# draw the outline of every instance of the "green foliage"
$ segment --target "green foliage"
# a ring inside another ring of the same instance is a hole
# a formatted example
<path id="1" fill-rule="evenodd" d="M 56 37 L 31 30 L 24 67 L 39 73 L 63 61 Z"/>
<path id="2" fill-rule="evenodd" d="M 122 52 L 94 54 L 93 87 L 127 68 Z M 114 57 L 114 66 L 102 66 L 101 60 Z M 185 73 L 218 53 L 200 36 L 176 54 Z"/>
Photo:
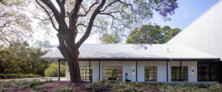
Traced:
<path id="1" fill-rule="evenodd" d="M 210 90 L 213 92 L 222 92 L 222 86 L 219 84 L 214 85 L 210 86 Z"/>
<path id="2" fill-rule="evenodd" d="M 40 75 L 30 74 L 4 74 L 0 73 L 0 79 L 4 79 L 15 78 L 29 78 L 38 77 L 42 77 Z"/>
<path id="3" fill-rule="evenodd" d="M 62 86 L 60 87 L 53 92 L 78 92 L 74 85 L 70 86 L 72 87 Z"/>
<path id="4" fill-rule="evenodd" d="M 160 44 L 164 43 L 168 41 L 178 33 L 181 31 L 179 28 L 172 29 L 168 26 L 165 26 L 161 28 L 157 25 L 153 26 L 154 25 L 144 25 L 140 28 L 136 28 L 132 31 L 131 32 L 127 38 L 126 43 L 134 43 L 132 44 L 139 43 L 137 44 L 142 43 L 147 43 Z"/>
<path id="5" fill-rule="evenodd" d="M 0 81 L 0 92 L 4 92 L 4 90 L 2 89 L 7 88 L 16 88 L 21 89 L 27 87 L 24 85 L 28 85 L 27 84 L 31 82 L 29 81 L 15 80 L 14 80 L 10 81 Z"/>
<path id="6" fill-rule="evenodd" d="M 50 77 L 57 77 L 58 75 L 58 63 L 53 62 L 53 63 L 49 65 L 49 66 L 45 71 L 45 76 Z M 65 65 L 61 64 L 60 65 L 60 77 L 64 77 L 65 75 Z"/>
<path id="7" fill-rule="evenodd" d="M 84 86 L 88 89 L 94 90 L 92 91 L 94 92 L 99 92 L 106 89 L 107 85 L 103 83 L 99 82 L 95 83 L 89 84 L 87 84 Z"/>
<path id="8" fill-rule="evenodd" d="M 116 30 L 116 32 L 109 34 L 104 34 L 100 36 L 99 40 L 103 43 L 120 43 L 121 42 L 121 38 L 117 32 Z"/>
<path id="9" fill-rule="evenodd" d="M 44 75 L 44 71 L 48 66 L 48 61 L 44 60 L 41 60 L 40 57 L 46 53 L 46 51 L 42 51 L 40 48 L 30 47 L 27 42 L 15 42 L 10 45 L 11 46 L 5 47 L 1 47 L 0 50 L 0 65 L 3 71 L 0 72 L 1 73 L 10 73 L 25 74 L 33 74 Z"/>
<path id="10" fill-rule="evenodd" d="M 52 80 L 38 81 L 40 80 L 32 80 L 31 83 L 28 84 L 27 87 L 35 87 L 35 86 L 47 83 L 52 82 Z"/>

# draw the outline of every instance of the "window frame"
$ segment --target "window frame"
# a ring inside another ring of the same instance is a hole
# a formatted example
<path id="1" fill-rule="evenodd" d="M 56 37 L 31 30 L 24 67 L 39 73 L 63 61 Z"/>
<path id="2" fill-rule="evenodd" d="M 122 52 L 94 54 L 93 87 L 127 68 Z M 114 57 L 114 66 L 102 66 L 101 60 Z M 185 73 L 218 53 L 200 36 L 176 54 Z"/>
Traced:
<path id="1" fill-rule="evenodd" d="M 157 71 L 157 66 L 145 66 L 144 69 L 144 81 L 157 81 L 157 73 L 158 69 Z M 152 71 L 152 72 L 150 73 L 154 75 L 153 76 L 149 76 L 149 77 L 153 77 L 153 79 L 148 80 L 150 79 L 146 79 L 147 77 L 146 76 L 146 72 L 147 70 L 145 69 L 149 68 L 154 69 L 153 72 L 152 70 L 149 71 Z"/>
<path id="2" fill-rule="evenodd" d="M 80 77 L 81 77 L 81 80 L 89 81 L 92 80 L 93 77 L 92 75 L 93 75 L 93 67 L 91 66 L 89 70 L 89 66 L 80 66 Z M 83 69 L 85 71 L 83 72 L 84 74 L 82 74 L 82 72 L 81 72 L 82 69 L 81 68 L 85 68 Z M 91 73 L 91 74 L 88 74 Z M 83 76 L 82 76 L 83 75 Z"/>
<path id="3" fill-rule="evenodd" d="M 123 70 L 122 66 L 106 66 L 102 66 L 102 80 L 109 81 L 121 81 L 124 79 L 122 78 L 123 76 L 122 72 L 123 74 Z M 113 79 L 114 78 L 116 77 L 116 80 L 108 80 L 106 77 L 108 76 L 106 74 L 108 73 L 104 74 L 105 70 L 110 70 L 108 69 L 103 69 L 105 68 L 109 68 L 112 67 L 114 70 L 114 74 L 112 73 L 111 72 L 112 76 L 114 75 Z M 120 69 L 119 68 L 121 69 L 118 71 L 117 72 L 120 72 L 117 74 L 116 75 L 116 69 Z"/>
<path id="4" fill-rule="evenodd" d="M 181 66 L 182 68 L 182 72 L 181 70 L 182 74 L 181 72 L 182 75 L 181 76 L 182 76 L 180 80 L 180 71 L 180 69 L 181 71 L 180 66 L 171 66 L 171 77 L 171 81 L 188 81 L 188 69 L 189 71 L 188 66 Z M 173 76 L 172 74 L 176 74 L 176 78 L 175 76 L 176 79 L 173 79 L 172 75 Z M 172 68 L 174 68 L 179 69 L 174 72 L 172 72 L 173 69 Z"/>

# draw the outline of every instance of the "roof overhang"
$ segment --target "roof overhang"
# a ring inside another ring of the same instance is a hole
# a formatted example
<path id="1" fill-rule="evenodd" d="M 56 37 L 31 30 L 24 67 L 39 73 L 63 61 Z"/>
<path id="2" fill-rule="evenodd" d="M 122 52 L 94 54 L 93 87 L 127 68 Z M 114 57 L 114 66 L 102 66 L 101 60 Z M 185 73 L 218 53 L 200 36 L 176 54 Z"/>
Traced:
<path id="1" fill-rule="evenodd" d="M 148 48 L 149 49 L 145 49 L 140 45 L 130 44 L 84 44 L 80 47 L 79 52 L 80 50 L 79 60 L 82 61 L 86 61 L 91 60 L 91 61 L 95 60 L 108 61 L 118 60 L 119 61 L 181 61 L 179 60 L 188 61 L 207 61 L 211 60 L 216 61 L 220 60 L 220 58 L 211 54 L 199 51 L 189 48 L 183 46 L 175 45 L 160 44 L 146 45 Z M 44 59 L 54 59 L 65 60 L 62 55 L 58 49 L 51 51 L 45 55 L 40 58 Z"/>

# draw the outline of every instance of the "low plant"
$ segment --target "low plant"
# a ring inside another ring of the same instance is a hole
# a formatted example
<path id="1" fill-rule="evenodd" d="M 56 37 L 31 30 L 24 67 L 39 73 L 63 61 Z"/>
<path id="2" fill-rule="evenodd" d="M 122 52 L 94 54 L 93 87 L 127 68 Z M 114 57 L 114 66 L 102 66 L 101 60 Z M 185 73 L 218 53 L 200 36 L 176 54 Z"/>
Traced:
<path id="1" fill-rule="evenodd" d="M 106 85 L 103 83 L 90 83 L 92 84 L 87 84 L 84 86 L 88 89 L 94 90 L 92 91 L 94 92 L 98 92 L 106 89 L 107 85 Z"/>
<path id="2" fill-rule="evenodd" d="M 52 82 L 52 80 L 38 81 L 40 80 L 32 80 L 34 81 L 30 81 L 32 82 L 28 84 L 27 87 L 35 87 L 35 86 L 47 83 Z"/>
<path id="3" fill-rule="evenodd" d="M 32 74 L 4 74 L 0 73 L 0 79 L 4 79 L 17 78 L 28 78 L 41 77 L 40 75 Z"/>
<path id="4" fill-rule="evenodd" d="M 209 87 L 212 92 L 222 92 L 222 86 L 219 84 L 215 84 L 217 85 L 213 85 Z"/>
<path id="5" fill-rule="evenodd" d="M 30 84 L 30 81 L 25 81 L 17 80 L 14 80 L 10 81 L 1 81 L 0 84 L 0 92 L 1 92 L 5 91 L 2 89 L 7 88 L 19 88 L 17 89 L 25 88 L 25 84 L 26 86 L 29 82 Z"/>
<path id="6" fill-rule="evenodd" d="M 61 86 L 60 88 L 55 90 L 55 92 L 73 92 L 75 91 L 71 88 L 66 86 Z"/>

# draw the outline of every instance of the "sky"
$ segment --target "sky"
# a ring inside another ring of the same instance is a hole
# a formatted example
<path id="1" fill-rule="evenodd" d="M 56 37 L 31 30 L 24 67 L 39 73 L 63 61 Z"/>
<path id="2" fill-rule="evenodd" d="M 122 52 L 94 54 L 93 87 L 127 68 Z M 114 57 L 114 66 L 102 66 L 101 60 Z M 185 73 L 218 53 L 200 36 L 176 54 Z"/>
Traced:
<path id="1" fill-rule="evenodd" d="M 179 5 L 179 9 L 178 7 L 175 11 L 175 14 L 171 16 L 170 15 L 171 21 L 164 22 L 160 17 L 161 16 L 155 15 L 154 14 L 154 18 L 150 21 L 155 23 L 162 26 L 167 25 L 168 25 L 173 28 L 179 28 L 183 30 L 185 28 L 199 17 L 203 14 L 214 5 L 220 0 L 177 0 Z"/>
<path id="2" fill-rule="evenodd" d="M 203 14 L 220 0 L 177 0 L 179 5 L 179 8 L 176 9 L 174 14 L 171 16 L 170 15 L 171 21 L 163 21 L 163 20 L 158 14 L 154 14 L 154 15 L 153 19 L 149 20 L 152 23 L 162 26 L 168 25 L 169 26 L 172 28 L 179 28 L 183 30 L 184 29 L 190 24 Z M 100 43 L 98 39 L 98 35 L 92 35 L 83 43 L 86 44 L 93 44 Z M 52 43 L 54 45 L 58 45 L 58 41 L 56 36 L 54 36 Z M 82 36 L 78 35 L 77 38 L 78 39 Z M 125 41 L 121 42 L 124 43 Z M 37 36 L 38 38 L 38 35 Z"/>

